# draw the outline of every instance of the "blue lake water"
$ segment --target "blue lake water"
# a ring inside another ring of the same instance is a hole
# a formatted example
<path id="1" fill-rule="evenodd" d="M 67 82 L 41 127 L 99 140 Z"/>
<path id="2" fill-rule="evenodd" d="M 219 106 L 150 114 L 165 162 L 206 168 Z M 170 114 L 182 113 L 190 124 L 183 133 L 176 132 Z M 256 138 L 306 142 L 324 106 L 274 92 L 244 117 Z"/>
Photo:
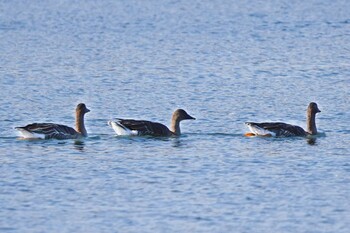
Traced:
<path id="1" fill-rule="evenodd" d="M 188 1 L 180 0 L 150 1 L 16 1 L 0 1 L 0 232 L 300 232 L 350 232 L 350 97 L 350 2 L 345 0 L 321 1 Z M 177 108 L 183 108 L 198 120 L 182 122 L 183 135 L 179 138 L 160 139 L 154 138 L 119 138 L 106 123 L 112 117 L 120 117 L 153 120 L 169 125 L 171 114 Z M 89 138 L 81 141 L 67 140 L 27 141 L 19 139 L 14 127 L 36 122 L 53 122 L 74 126 L 74 108 L 83 101 L 91 111 L 85 116 Z M 321 111 L 317 116 L 317 124 L 320 135 L 314 142 L 303 138 L 249 138 L 242 136 L 246 131 L 244 121 L 283 121 L 305 127 L 306 109 L 310 101 L 316 101 Z"/>

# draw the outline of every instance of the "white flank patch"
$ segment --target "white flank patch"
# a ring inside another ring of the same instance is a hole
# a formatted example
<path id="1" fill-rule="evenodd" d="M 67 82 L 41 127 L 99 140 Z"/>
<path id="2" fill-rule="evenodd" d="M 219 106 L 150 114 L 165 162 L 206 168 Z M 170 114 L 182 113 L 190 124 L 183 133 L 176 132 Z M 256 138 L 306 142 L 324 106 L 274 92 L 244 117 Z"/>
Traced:
<path id="1" fill-rule="evenodd" d="M 277 135 L 274 132 L 270 131 L 264 129 L 254 125 L 254 126 L 248 123 L 247 125 L 250 131 L 256 135 L 265 136 L 270 135 L 274 137 L 275 136 Z"/>
<path id="2" fill-rule="evenodd" d="M 25 139 L 45 139 L 45 135 L 44 134 L 40 134 L 32 133 L 26 130 L 17 128 L 17 129 L 20 133 L 22 138 L 23 137 Z"/>
<path id="3" fill-rule="evenodd" d="M 138 135 L 138 132 L 134 130 L 130 130 L 125 127 L 123 127 L 119 124 L 116 122 L 112 121 L 108 121 L 108 125 L 111 126 L 116 133 L 117 135 L 122 136 L 133 136 Z"/>

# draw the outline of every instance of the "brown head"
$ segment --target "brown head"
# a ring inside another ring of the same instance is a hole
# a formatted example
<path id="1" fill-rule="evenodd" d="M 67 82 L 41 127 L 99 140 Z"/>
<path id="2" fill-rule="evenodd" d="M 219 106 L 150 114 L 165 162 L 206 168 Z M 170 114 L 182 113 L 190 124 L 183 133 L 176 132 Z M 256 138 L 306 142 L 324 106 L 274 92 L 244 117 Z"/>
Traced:
<path id="1" fill-rule="evenodd" d="M 77 113 L 84 114 L 90 112 L 90 111 L 86 106 L 84 103 L 81 103 L 77 105 L 76 110 Z"/>
<path id="2" fill-rule="evenodd" d="M 308 107 L 308 113 L 315 114 L 321 112 L 318 107 L 316 103 L 312 102 L 311 102 Z"/>
<path id="3" fill-rule="evenodd" d="M 195 118 L 189 115 L 185 110 L 181 109 L 177 109 L 173 114 L 172 118 L 174 119 L 172 120 L 175 120 L 179 122 L 183 120 L 187 120 L 190 119 L 195 120 Z"/>
<path id="4" fill-rule="evenodd" d="M 172 117 L 171 126 L 171 132 L 176 135 L 179 136 L 181 134 L 180 125 L 180 121 L 190 119 L 194 120 L 195 118 L 191 116 L 185 111 L 182 109 L 178 109 L 173 113 Z"/>

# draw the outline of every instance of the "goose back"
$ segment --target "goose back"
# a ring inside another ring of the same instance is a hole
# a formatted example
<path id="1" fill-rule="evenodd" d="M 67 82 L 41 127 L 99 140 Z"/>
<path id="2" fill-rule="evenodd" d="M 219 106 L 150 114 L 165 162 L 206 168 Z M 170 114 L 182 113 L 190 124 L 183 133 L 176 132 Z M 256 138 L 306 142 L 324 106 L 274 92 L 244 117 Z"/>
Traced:
<path id="1" fill-rule="evenodd" d="M 246 122 L 251 131 L 257 135 L 264 135 L 271 134 L 271 136 L 275 136 L 278 137 L 282 136 L 286 137 L 295 136 L 306 136 L 307 134 L 304 130 L 304 129 L 298 126 L 284 123 L 282 122 L 266 122 L 262 123 Z"/>
<path id="2" fill-rule="evenodd" d="M 22 127 L 17 127 L 15 128 L 21 131 L 26 131 L 27 134 L 32 134 L 34 138 L 35 137 L 39 137 L 34 135 L 41 135 L 46 139 L 53 139 L 51 138 L 60 139 L 75 139 L 81 137 L 81 134 L 79 133 L 74 129 L 70 127 L 64 125 L 51 123 L 35 123 Z"/>
<path id="3" fill-rule="evenodd" d="M 137 135 L 142 136 L 148 135 L 153 136 L 159 137 L 160 136 L 171 136 L 172 134 L 168 127 L 160 123 L 142 120 L 124 119 L 116 119 L 116 122 L 123 127 L 127 128 L 128 130 L 137 132 Z"/>

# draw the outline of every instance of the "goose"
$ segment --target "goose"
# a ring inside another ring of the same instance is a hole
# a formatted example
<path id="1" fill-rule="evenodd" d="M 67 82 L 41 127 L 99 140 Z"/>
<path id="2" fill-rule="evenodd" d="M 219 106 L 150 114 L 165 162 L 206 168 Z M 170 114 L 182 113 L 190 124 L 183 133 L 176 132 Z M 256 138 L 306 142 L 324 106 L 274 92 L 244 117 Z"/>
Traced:
<path id="1" fill-rule="evenodd" d="M 166 126 L 160 123 L 143 120 L 123 119 L 117 118 L 108 122 L 109 126 L 111 126 L 117 135 L 124 136 L 147 136 L 145 135 L 159 137 L 179 136 L 181 135 L 180 124 L 181 121 L 190 119 L 195 120 L 195 118 L 189 115 L 185 110 L 181 109 L 177 109 L 172 116 L 170 129 Z"/>
<path id="2" fill-rule="evenodd" d="M 285 123 L 281 122 L 268 122 L 262 123 L 248 122 L 244 123 L 247 125 L 251 132 L 244 135 L 249 136 L 271 136 L 280 137 L 301 136 L 316 135 L 317 131 L 315 119 L 317 113 L 321 112 L 318 107 L 316 103 L 312 102 L 308 105 L 307 112 L 307 127 L 306 131 L 302 128 L 298 126 Z"/>
<path id="3" fill-rule="evenodd" d="M 24 139 L 76 139 L 88 136 L 84 123 L 84 115 L 90 111 L 85 104 L 81 103 L 77 105 L 76 110 L 75 129 L 71 128 L 71 127 L 59 124 L 51 123 L 37 123 L 29 124 L 23 127 L 16 127 L 16 128 Z"/>

